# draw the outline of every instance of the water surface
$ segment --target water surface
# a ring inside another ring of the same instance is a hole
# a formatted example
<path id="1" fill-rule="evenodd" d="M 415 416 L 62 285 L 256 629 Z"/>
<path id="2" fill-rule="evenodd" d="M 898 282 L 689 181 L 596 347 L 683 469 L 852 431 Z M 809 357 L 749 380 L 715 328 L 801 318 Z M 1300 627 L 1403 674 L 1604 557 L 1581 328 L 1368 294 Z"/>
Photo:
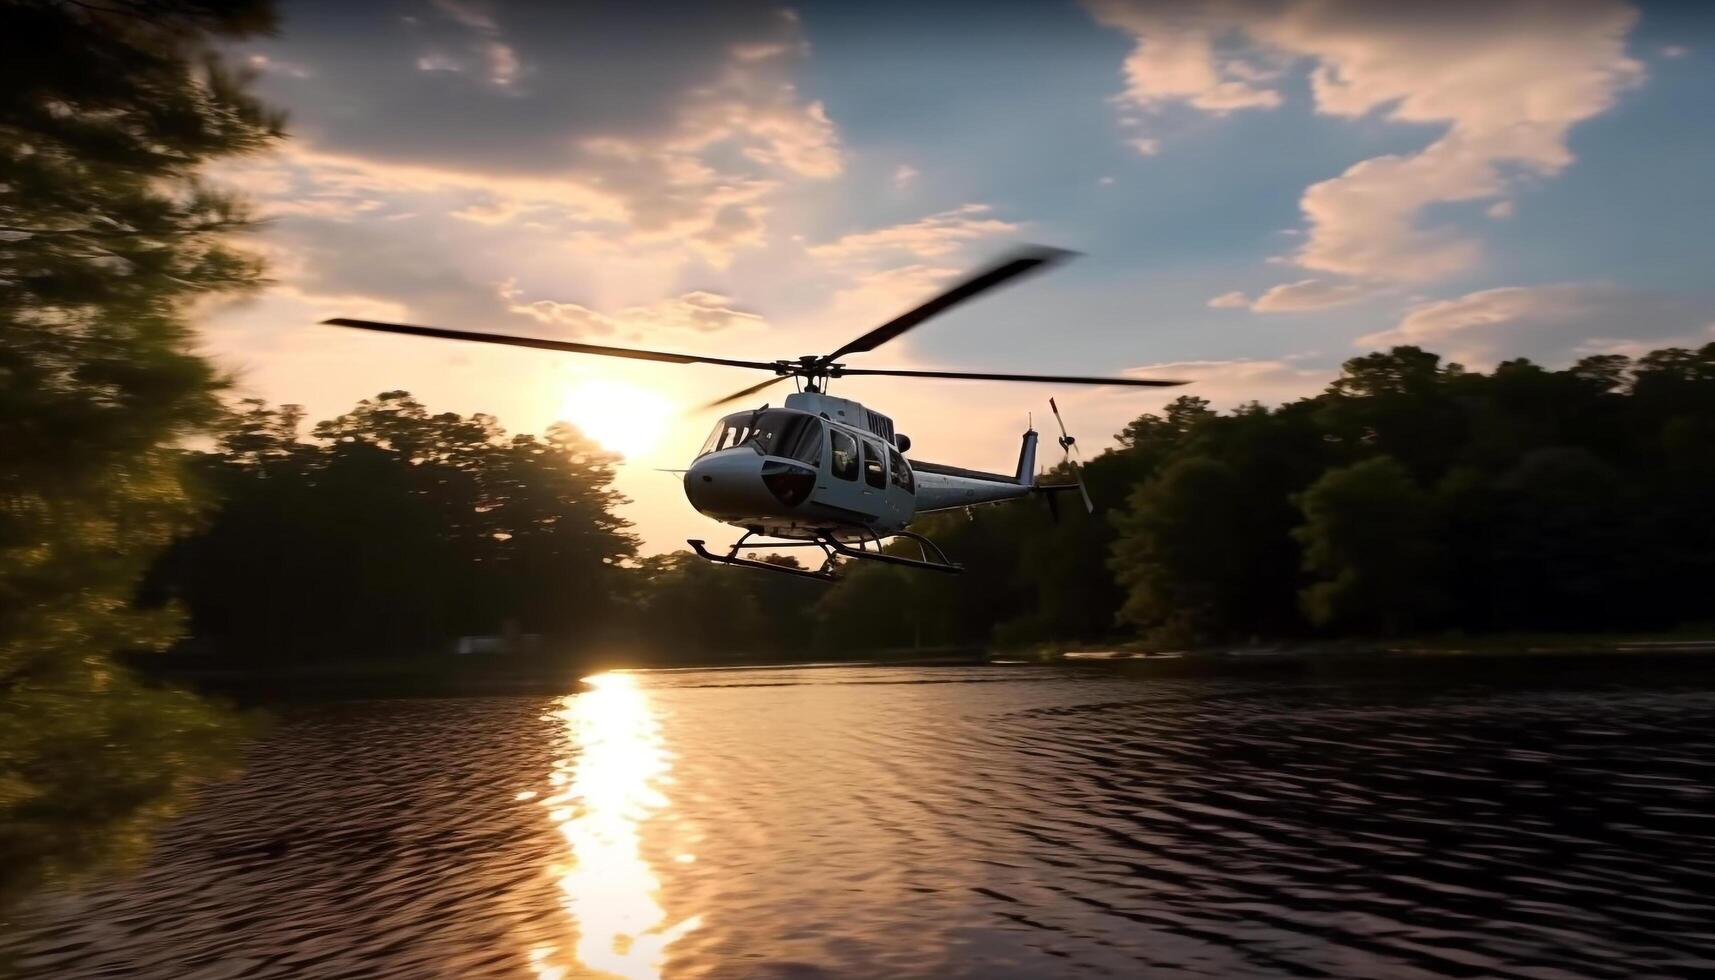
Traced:
<path id="1" fill-rule="evenodd" d="M 1355 676 L 1298 670 L 1180 678 L 1123 666 L 789 669 L 675 672 L 613 677 L 570 697 L 356 702 L 287 707 L 241 780 L 209 788 L 196 809 L 172 826 L 143 874 L 77 895 L 48 896 L 10 926 L 0 945 L 29 977 L 526 977 L 1679 976 L 1715 970 L 1715 675 L 1700 663 L 1633 660 L 1461 664 L 1407 662 Z"/>

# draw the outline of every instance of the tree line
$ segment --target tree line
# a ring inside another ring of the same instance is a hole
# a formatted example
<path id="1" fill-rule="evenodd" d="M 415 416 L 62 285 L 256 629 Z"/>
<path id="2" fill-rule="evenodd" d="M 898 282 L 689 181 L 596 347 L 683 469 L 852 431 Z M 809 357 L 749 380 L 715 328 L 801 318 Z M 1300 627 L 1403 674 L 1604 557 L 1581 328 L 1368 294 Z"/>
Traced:
<path id="1" fill-rule="evenodd" d="M 549 652 L 573 659 L 594 652 L 651 663 L 836 655 L 951 646 L 1057 646 L 1129 640 L 1159 647 L 1317 637 L 1384 637 L 1443 632 L 1652 630 L 1715 618 L 1715 343 L 1696 350 L 1665 348 L 1636 359 L 1596 355 L 1559 371 L 1516 359 L 1479 373 L 1408 346 L 1353 359 L 1321 394 L 1272 408 L 1254 403 L 1223 414 L 1191 395 L 1136 419 L 1084 469 L 1098 512 L 1070 509 L 1057 520 L 1036 500 L 925 517 L 918 526 L 966 566 L 961 576 L 850 562 L 832 586 L 707 564 L 684 552 L 640 559 L 611 487 L 616 460 L 564 425 L 543 436 L 506 436 L 492 417 L 431 413 L 404 392 L 387 392 L 303 433 L 300 409 L 243 402 L 216 450 L 196 455 L 192 470 L 222 503 L 156 565 L 145 593 L 187 609 L 194 638 L 233 659 L 266 662 L 436 656 L 461 634 L 539 634 Z"/>
<path id="2" fill-rule="evenodd" d="M 1412 346 L 1352 358 L 1322 393 L 1272 408 L 1253 403 L 1223 414 L 1191 395 L 1133 421 L 1085 471 L 1092 495 L 1105 504 L 1092 518 L 1075 512 L 1056 524 L 1034 507 L 931 517 L 921 529 L 970 562 L 958 580 L 920 583 L 893 569 L 862 569 L 824 601 L 903 610 L 898 622 L 870 620 L 879 633 L 863 642 L 1069 643 L 1133 638 L 1158 647 L 1279 639 L 1521 631 L 1638 631 L 1715 622 L 1715 343 L 1697 349 L 1665 348 L 1637 358 L 1601 354 L 1556 371 L 1519 358 L 1476 372 Z"/>

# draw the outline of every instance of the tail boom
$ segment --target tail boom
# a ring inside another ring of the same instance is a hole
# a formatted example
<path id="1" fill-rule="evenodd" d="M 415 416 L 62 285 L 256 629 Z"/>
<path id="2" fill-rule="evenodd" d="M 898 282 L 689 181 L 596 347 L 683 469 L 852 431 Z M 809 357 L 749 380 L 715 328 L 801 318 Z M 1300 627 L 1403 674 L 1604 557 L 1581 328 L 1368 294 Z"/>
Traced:
<path id="1" fill-rule="evenodd" d="M 1012 476 L 914 460 L 911 464 L 916 481 L 916 513 L 923 513 L 1019 498 L 1029 495 L 1036 485 L 1035 463 L 1038 434 L 1032 429 L 1024 434 L 1015 472 Z"/>

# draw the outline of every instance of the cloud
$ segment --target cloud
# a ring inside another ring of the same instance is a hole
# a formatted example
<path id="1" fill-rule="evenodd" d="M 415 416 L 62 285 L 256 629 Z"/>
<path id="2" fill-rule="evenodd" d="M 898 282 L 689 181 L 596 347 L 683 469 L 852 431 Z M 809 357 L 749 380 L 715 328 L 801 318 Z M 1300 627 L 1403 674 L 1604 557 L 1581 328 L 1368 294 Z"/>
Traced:
<path id="1" fill-rule="evenodd" d="M 418 70 L 426 72 L 444 71 L 451 72 L 464 72 L 464 67 L 463 63 L 443 53 L 431 52 L 418 57 L 416 64 Z"/>
<path id="2" fill-rule="evenodd" d="M 1394 328 L 1360 337 L 1355 343 L 1366 348 L 1410 344 L 1446 353 L 1463 362 L 1480 364 L 1515 356 L 1556 357 L 1573 350 L 1610 349 L 1623 345 L 1648 347 L 1682 345 L 1708 336 L 1710 320 L 1715 320 L 1715 299 L 1650 293 L 1606 284 L 1560 283 L 1554 284 L 1488 289 L 1417 305 L 1408 311 Z"/>
<path id="3" fill-rule="evenodd" d="M 635 339 L 648 339 L 666 330 L 693 333 L 713 333 L 737 328 L 762 326 L 765 322 L 762 316 L 735 308 L 732 298 L 713 292 L 698 290 L 652 304 L 625 308 L 609 316 L 578 304 L 544 299 L 527 301 L 511 283 L 500 290 L 509 312 L 525 315 L 544 325 L 569 328 L 577 335 L 621 335 Z"/>
<path id="4" fill-rule="evenodd" d="M 1229 48 L 1217 45 L 1221 31 L 1216 29 L 1219 23 L 1213 15 L 1200 15 L 1197 10 L 1135 0 L 1096 0 L 1088 5 L 1099 22 L 1134 35 L 1138 43 L 1123 65 L 1127 83 L 1123 98 L 1138 108 L 1151 109 L 1161 102 L 1180 101 L 1216 115 L 1247 108 L 1271 108 L 1280 104 L 1281 96 L 1271 89 L 1253 84 L 1249 79 L 1257 74 L 1257 66 Z"/>
<path id="5" fill-rule="evenodd" d="M 469 0 L 431 0 L 432 7 L 449 19 L 470 32 L 465 45 L 473 57 L 485 67 L 484 78 L 496 88 L 511 93 L 525 68 L 513 47 L 502 40 L 500 25 L 486 6 Z M 444 52 L 432 51 L 420 56 L 416 62 L 418 70 L 464 72 L 465 66 L 461 60 Z"/>
<path id="6" fill-rule="evenodd" d="M 265 217 L 302 214 L 347 218 L 379 209 L 370 202 L 382 201 L 393 211 L 432 198 L 450 215 L 487 224 L 503 223 L 525 212 L 546 211 L 569 221 L 619 224 L 627 221 L 627 201 L 597 185 L 576 180 L 517 175 L 498 175 L 377 160 L 322 151 L 304 142 L 289 142 L 273 153 L 216 166 L 207 172 L 213 180 L 256 197 Z"/>
<path id="7" fill-rule="evenodd" d="M 1160 150 L 1160 140 L 1152 138 L 1135 138 L 1127 141 L 1127 144 L 1139 154 L 1143 156 L 1153 156 L 1158 154 Z"/>
<path id="8" fill-rule="evenodd" d="M 830 335 L 842 338 L 859 330 L 865 330 L 889 320 L 926 299 L 964 270 L 956 267 L 914 263 L 906 265 L 862 272 L 848 285 L 836 290 L 819 318 L 827 327 Z"/>
<path id="9" fill-rule="evenodd" d="M 472 222 L 555 224 L 605 221 L 604 234 L 656 245 L 674 243 L 688 258 L 724 266 L 740 251 L 765 246 L 776 194 L 798 182 L 828 180 L 844 170 L 838 132 L 821 102 L 802 96 L 794 78 L 809 55 L 797 17 L 762 3 L 732 3 L 679 11 L 675 31 L 661 32 L 657 12 L 586 5 L 490 6 L 470 0 L 432 0 L 430 13 L 398 20 L 378 4 L 303 8 L 279 39 L 245 46 L 256 57 L 305 67 L 312 75 L 285 88 L 264 79 L 264 92 L 290 107 L 299 162 L 317 171 L 309 182 L 320 213 L 331 213 L 324 172 L 334 181 L 409 174 L 414 191 L 431 182 L 479 200 L 458 202 L 450 211 Z"/>
<path id="10" fill-rule="evenodd" d="M 1376 115 L 1391 121 L 1440 127 L 1440 135 L 1418 152 L 1374 156 L 1306 189 L 1300 202 L 1309 233 L 1292 260 L 1316 272 L 1387 281 L 1426 282 L 1470 268 L 1481 257 L 1481 244 L 1450 223 L 1426 224 L 1423 215 L 1435 205 L 1505 199 L 1523 180 L 1557 175 L 1574 160 L 1566 140 L 1572 127 L 1607 110 L 1624 89 L 1642 79 L 1643 67 L 1625 53 L 1625 41 L 1638 12 L 1618 0 L 1500 0 L 1483 4 L 1378 4 L 1352 0 L 1227 0 L 1183 7 L 1140 0 L 1092 0 L 1097 20 L 1133 34 L 1137 42 L 1125 65 L 1127 87 L 1121 99 L 1134 110 L 1154 111 L 1176 103 L 1217 114 L 1278 106 L 1285 89 L 1276 69 L 1285 62 L 1308 63 L 1312 96 L 1318 112 L 1353 119 Z"/>
<path id="11" fill-rule="evenodd" d="M 481 49 L 489 68 L 489 80 L 495 85 L 504 89 L 511 89 L 517 81 L 522 69 L 522 65 L 514 50 L 510 46 L 493 40 L 482 43 Z"/>
<path id="12" fill-rule="evenodd" d="M 1213 308 L 1244 308 L 1263 313 L 1291 313 L 1311 311 L 1344 305 L 1375 295 L 1378 289 L 1371 285 L 1354 282 L 1336 282 L 1312 278 L 1271 287 L 1253 300 L 1240 291 L 1232 291 L 1212 298 L 1207 305 Z"/>
<path id="13" fill-rule="evenodd" d="M 1306 366 L 1295 359 L 1187 360 L 1140 365 L 1126 370 L 1124 374 L 1137 377 L 1189 381 L 1185 387 L 1166 390 L 1169 397 L 1191 395 L 1208 399 L 1216 410 L 1228 410 L 1253 401 L 1274 405 L 1315 394 L 1333 380 L 1338 371 L 1330 366 Z"/>
<path id="14" fill-rule="evenodd" d="M 288 62 L 280 61 L 259 53 L 250 55 L 246 60 L 247 65 L 259 72 L 275 74 L 297 79 L 307 79 L 313 77 L 313 72 L 304 66 Z"/>
<path id="15" fill-rule="evenodd" d="M 1271 287 L 1251 304 L 1251 310 L 1258 312 L 1300 312 L 1324 309 L 1347 304 L 1369 297 L 1375 293 L 1375 288 L 1364 284 L 1348 282 L 1332 282 L 1313 278 Z"/>
<path id="16" fill-rule="evenodd" d="M 902 188 L 910 184 L 920 175 L 920 171 L 908 164 L 900 164 L 894 172 L 892 179 L 895 187 Z"/>
<path id="17" fill-rule="evenodd" d="M 1656 338 L 1648 341 L 1626 340 L 1610 337 L 1594 337 L 1582 342 L 1573 349 L 1573 353 L 1580 357 L 1595 355 L 1617 354 L 1633 358 L 1641 357 L 1653 351 L 1668 347 L 1695 349 L 1707 344 L 1715 343 L 1715 322 L 1710 322 L 1701 333 L 1692 333 L 1679 336 Z"/>
<path id="18" fill-rule="evenodd" d="M 991 208 L 987 204 L 972 203 L 910 222 L 843 236 L 831 242 L 812 246 L 808 250 L 813 257 L 831 263 L 862 262 L 901 255 L 924 259 L 948 255 L 971 241 L 1018 231 L 1019 225 L 990 217 Z"/>

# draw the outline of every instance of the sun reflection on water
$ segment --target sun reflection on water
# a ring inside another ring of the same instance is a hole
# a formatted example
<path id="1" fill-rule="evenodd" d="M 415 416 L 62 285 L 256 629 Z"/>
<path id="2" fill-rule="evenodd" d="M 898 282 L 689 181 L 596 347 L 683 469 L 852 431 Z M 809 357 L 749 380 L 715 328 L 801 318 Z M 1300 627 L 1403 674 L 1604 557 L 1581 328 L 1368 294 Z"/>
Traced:
<path id="1" fill-rule="evenodd" d="M 556 869 L 564 906 L 578 934 L 571 952 L 581 967 L 626 978 L 659 978 L 669 945 L 701 922 L 696 915 L 669 926 L 658 898 L 660 882 L 641 850 L 641 824 L 670 805 L 658 787 L 670 782 L 671 763 L 646 696 L 629 674 L 607 673 L 584 679 L 589 691 L 568 698 L 554 716 L 565 721 L 574 751 L 571 759 L 558 761 L 551 780 L 555 793 L 541 801 L 569 846 L 570 864 Z M 558 948 L 543 946 L 531 951 L 531 963 L 542 980 L 564 976 L 568 968 L 557 960 Z"/>

